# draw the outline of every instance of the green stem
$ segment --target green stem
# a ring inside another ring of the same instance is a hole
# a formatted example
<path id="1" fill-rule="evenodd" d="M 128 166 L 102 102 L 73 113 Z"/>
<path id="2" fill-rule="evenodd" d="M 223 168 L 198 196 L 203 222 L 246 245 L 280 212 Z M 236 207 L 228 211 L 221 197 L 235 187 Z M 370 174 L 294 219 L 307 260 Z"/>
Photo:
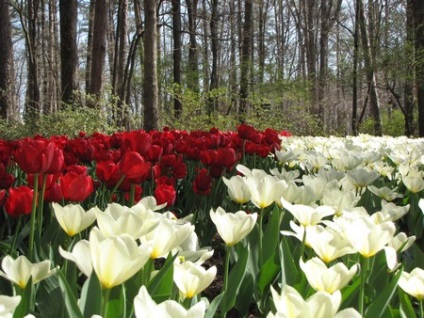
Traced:
<path id="1" fill-rule="evenodd" d="M 192 301 L 192 299 L 190 298 L 185 298 L 182 303 L 183 307 L 188 310 L 189 309 L 190 309 Z"/>
<path id="2" fill-rule="evenodd" d="M 111 192 L 110 195 L 108 202 L 109 203 L 111 202 L 113 195 L 121 184 L 125 178 L 125 175 L 122 175 L 119 180 L 114 187 Z"/>
<path id="3" fill-rule="evenodd" d="M 19 233 L 22 221 L 22 216 L 21 214 L 18 218 L 17 224 L 15 228 L 15 232 L 13 238 L 10 250 L 10 255 L 13 255 L 15 252 L 16 248 L 16 244 L 18 233 Z"/>
<path id="4" fill-rule="evenodd" d="M 419 316 L 420 318 L 424 318 L 424 300 L 419 300 Z"/>
<path id="5" fill-rule="evenodd" d="M 359 301 L 358 305 L 359 311 L 362 317 L 364 315 L 365 295 L 365 287 L 367 280 L 367 276 L 369 261 L 369 259 L 365 257 L 362 257 L 361 263 L 361 277 L 359 295 Z"/>
<path id="6" fill-rule="evenodd" d="M 224 278 L 223 292 L 226 292 L 228 288 L 228 284 L 229 268 L 230 259 L 231 251 L 231 246 L 226 245 L 226 255 L 224 267 Z"/>
<path id="7" fill-rule="evenodd" d="M 142 269 L 142 285 L 147 285 L 150 279 L 152 271 L 153 271 L 154 260 L 150 258 L 149 259 L 148 261 L 147 261 Z"/>
<path id="8" fill-rule="evenodd" d="M 30 223 L 30 228 L 29 249 L 29 259 L 34 262 L 34 238 L 35 228 L 36 212 L 37 208 L 38 188 L 38 174 L 34 174 L 34 191 L 32 205 L 32 209 Z"/>
<path id="9" fill-rule="evenodd" d="M 223 283 L 222 294 L 224 294 L 227 292 L 228 288 L 229 267 L 231 252 L 231 250 L 232 246 L 230 246 L 226 245 L 226 254 L 224 266 L 224 272 Z M 225 318 L 227 313 L 226 311 L 224 312 L 222 312 L 222 317 Z"/>
<path id="10" fill-rule="evenodd" d="M 305 248 L 306 236 L 307 227 L 305 226 L 303 227 L 304 231 L 302 239 L 301 247 L 299 257 L 299 262 L 303 257 L 304 252 Z"/>
<path id="11" fill-rule="evenodd" d="M 262 268 L 263 264 L 263 222 L 264 208 L 261 208 L 260 212 L 259 225 L 259 268 Z"/>
<path id="12" fill-rule="evenodd" d="M 43 216 L 44 196 L 44 192 L 45 194 L 47 176 L 45 173 L 43 176 L 43 181 L 41 190 L 40 197 L 38 204 L 37 224 L 38 235 L 39 241 L 41 238 L 42 228 L 43 220 Z"/>
<path id="13" fill-rule="evenodd" d="M 107 317 L 108 309 L 109 300 L 110 296 L 111 289 L 107 288 L 104 288 L 102 292 L 103 300 L 102 317 Z"/>
<path id="14" fill-rule="evenodd" d="M 132 207 L 134 205 L 135 189 L 135 184 L 131 184 L 130 190 L 129 201 L 129 207 Z"/>

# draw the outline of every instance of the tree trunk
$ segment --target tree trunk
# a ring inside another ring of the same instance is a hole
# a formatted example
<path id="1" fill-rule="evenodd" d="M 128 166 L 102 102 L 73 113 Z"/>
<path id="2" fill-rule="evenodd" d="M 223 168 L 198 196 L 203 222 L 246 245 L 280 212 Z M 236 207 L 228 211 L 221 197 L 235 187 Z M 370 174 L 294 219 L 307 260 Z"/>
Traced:
<path id="1" fill-rule="evenodd" d="M 325 125 L 325 111 L 324 107 L 326 103 L 324 99 L 326 91 L 328 79 L 328 48 L 329 34 L 334 24 L 339 15 L 341 8 L 342 0 L 337 0 L 337 3 L 333 0 L 321 0 L 320 9 L 320 14 L 321 24 L 320 33 L 319 48 L 320 52 L 319 57 L 319 65 L 318 88 L 318 110 L 317 115 L 319 120 L 321 124 Z M 335 3 L 335 8 L 333 12 L 332 8 Z"/>
<path id="2" fill-rule="evenodd" d="M 117 107 L 117 116 L 116 121 L 118 126 L 122 127 L 126 125 L 128 113 L 126 109 L 127 108 L 126 101 L 126 89 L 124 88 L 128 80 L 125 78 L 126 70 L 128 54 L 128 47 L 127 43 L 128 31 L 128 0 L 120 0 L 118 6 L 118 18 L 116 27 L 115 38 L 114 55 L 113 78 L 112 86 L 114 95 L 118 96 Z"/>
<path id="3" fill-rule="evenodd" d="M 172 0 L 172 6 L 173 28 L 173 41 L 174 45 L 173 52 L 173 80 L 176 85 L 177 91 L 177 95 L 174 99 L 174 114 L 175 118 L 180 118 L 182 111 L 182 105 L 179 94 L 180 96 L 182 86 L 181 77 L 181 61 L 182 57 L 181 36 L 181 0 Z"/>
<path id="4" fill-rule="evenodd" d="M 359 25 L 359 0 L 356 0 L 355 7 L 355 21 L 353 38 L 354 42 L 353 55 L 353 67 L 352 98 L 352 114 L 351 127 L 353 135 L 358 135 L 358 119 L 357 115 L 358 105 L 358 67 L 359 45 L 359 34 L 360 30 Z"/>
<path id="5" fill-rule="evenodd" d="M 407 71 L 408 69 L 407 76 L 405 79 L 404 96 L 405 120 L 405 128 L 404 132 L 406 136 L 412 136 L 414 132 L 414 116 L 413 112 L 414 106 L 414 102 L 413 83 L 411 79 L 408 74 L 414 74 L 413 65 L 412 61 L 408 66 Z M 414 41 L 414 22 L 413 15 L 412 0 L 407 0 L 406 17 L 407 17 L 406 26 L 406 34 L 407 48 L 412 48 Z M 412 57 L 412 50 L 408 50 L 408 55 Z M 413 59 L 410 60 L 413 61 Z"/>
<path id="6" fill-rule="evenodd" d="M 4 119 L 8 119 L 10 112 L 15 108 L 14 97 L 15 94 L 14 89 L 14 69 L 13 54 L 12 33 L 9 7 L 5 0 L 0 0 L 0 61 L 2 61 L 0 64 L 0 118 Z"/>
<path id="7" fill-rule="evenodd" d="M 93 31 L 92 54 L 91 53 L 92 58 L 90 76 L 91 74 L 90 85 L 88 92 L 94 100 L 90 103 L 88 105 L 93 108 L 98 107 L 98 103 L 99 101 L 103 83 L 103 73 L 105 64 L 106 44 L 106 36 L 108 28 L 108 18 L 109 0 L 97 0 L 95 8 Z"/>
<path id="8" fill-rule="evenodd" d="M 267 15 L 268 11 L 269 3 L 268 1 L 261 1 L 259 5 L 259 26 L 258 41 L 259 47 L 258 45 L 259 74 L 259 78 L 258 80 L 261 85 L 264 81 L 265 61 L 266 57 L 265 36 L 267 28 L 267 21 L 268 17 Z"/>
<path id="9" fill-rule="evenodd" d="M 210 73 L 209 70 L 209 50 L 210 52 L 209 46 L 210 24 L 207 23 L 207 19 L 203 19 L 202 27 L 203 31 L 202 41 L 203 55 L 202 59 L 203 67 L 203 75 L 202 73 L 203 81 L 203 91 L 208 92 L 209 90 Z M 202 0 L 202 11 L 201 15 L 206 16 L 208 8 L 207 7 L 206 0 Z"/>
<path id="10" fill-rule="evenodd" d="M 369 90 L 369 97 L 371 114 L 374 122 L 374 134 L 377 136 L 381 136 L 382 134 L 379 99 L 377 92 L 377 87 L 375 73 L 375 66 L 372 61 L 372 57 L 371 53 L 370 42 L 367 29 L 366 22 L 362 0 L 358 0 L 360 5 L 358 6 L 359 12 L 359 20 L 361 35 L 361 40 L 363 49 L 364 61 Z"/>
<path id="11" fill-rule="evenodd" d="M 241 122 L 245 120 L 245 116 L 247 112 L 249 92 L 250 69 L 251 61 L 252 26 L 252 22 L 253 0 L 245 0 L 245 6 L 244 10 L 245 14 L 243 27 L 242 48 L 240 76 L 240 89 L 239 93 L 240 101 L 239 113 Z"/>
<path id="12" fill-rule="evenodd" d="M 88 94 L 89 88 L 90 90 L 91 76 L 92 61 L 93 41 L 93 37 L 94 19 L 96 3 L 96 0 L 90 0 L 89 9 L 88 22 L 89 20 L 88 26 L 87 43 L 86 64 L 85 73 L 86 71 L 85 78 L 85 83 L 86 91 Z"/>
<path id="13" fill-rule="evenodd" d="M 424 21 L 424 1 L 420 0 L 412 0 L 412 6 L 414 15 L 415 47 L 416 83 L 416 87 L 418 110 L 418 132 L 420 137 L 424 137 Z"/>
<path id="14" fill-rule="evenodd" d="M 210 76 L 210 81 L 209 90 L 213 90 L 218 88 L 218 40 L 219 42 L 218 35 L 218 0 L 212 0 L 211 3 L 212 8 L 211 9 L 210 31 L 211 39 L 211 44 L 212 64 Z M 208 100 L 208 113 L 210 118 L 217 107 L 216 102 L 216 98 L 210 97 Z"/>
<path id="15" fill-rule="evenodd" d="M 158 97 L 158 86 L 157 63 L 157 58 L 158 54 L 157 49 L 157 0 L 144 0 L 145 18 L 144 50 L 144 70 L 143 93 L 144 117 L 144 129 L 148 131 L 151 130 L 155 130 L 159 128 Z"/>
<path id="16" fill-rule="evenodd" d="M 189 42 L 188 61 L 187 83 L 187 87 L 191 90 L 195 92 L 199 92 L 199 80 L 198 57 L 198 52 L 196 36 L 197 32 L 197 24 L 196 26 L 198 0 L 186 0 L 188 19 Z"/>
<path id="17" fill-rule="evenodd" d="M 28 0 L 27 7 L 27 19 L 26 42 L 28 59 L 27 74 L 27 86 L 25 108 L 25 116 L 27 121 L 30 126 L 34 126 L 40 114 L 40 98 L 39 75 L 37 52 L 37 18 L 39 6 L 38 0 Z"/>
<path id="18" fill-rule="evenodd" d="M 74 99 L 74 93 L 78 88 L 78 57 L 77 36 L 78 0 L 59 0 L 60 22 L 60 48 L 61 70 L 61 86 L 62 102 L 66 104 L 72 103 Z"/>

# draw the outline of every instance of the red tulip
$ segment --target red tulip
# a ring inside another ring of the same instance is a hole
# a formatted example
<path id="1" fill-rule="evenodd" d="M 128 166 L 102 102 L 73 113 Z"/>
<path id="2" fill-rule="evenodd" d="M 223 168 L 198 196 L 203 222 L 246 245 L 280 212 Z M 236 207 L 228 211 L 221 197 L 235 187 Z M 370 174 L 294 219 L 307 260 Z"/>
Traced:
<path id="1" fill-rule="evenodd" d="M 116 172 L 119 168 L 117 164 L 112 161 L 108 160 L 109 161 L 101 161 L 97 162 L 96 170 L 96 174 L 99 180 L 106 183 L 110 181 Z"/>
<path id="2" fill-rule="evenodd" d="M 20 142 L 18 148 L 14 154 L 15 160 L 20 167 L 25 173 L 29 174 L 33 174 L 46 173 L 50 167 L 53 159 L 55 155 L 55 149 L 56 147 L 54 143 L 41 139 L 34 139 L 26 138 Z"/>
<path id="3" fill-rule="evenodd" d="M 134 202 L 137 202 L 141 200 L 142 198 L 143 189 L 142 188 L 140 185 L 136 184 L 134 190 Z M 124 196 L 125 198 L 125 200 L 129 201 L 130 197 L 129 189 L 128 191 L 127 189 Z"/>
<path id="4" fill-rule="evenodd" d="M 0 207 L 3 207 L 6 196 L 6 190 L 0 190 Z"/>
<path id="5" fill-rule="evenodd" d="M 151 167 L 151 163 L 145 161 L 139 153 L 134 151 L 127 151 L 124 155 L 119 163 L 119 167 L 120 171 L 124 174 L 130 183 L 140 183 L 144 181 L 148 176 Z"/>
<path id="6" fill-rule="evenodd" d="M 62 171 L 64 166 L 64 156 L 63 151 L 56 146 L 53 149 L 52 160 L 50 165 L 46 171 L 43 173 L 50 174 L 56 174 Z"/>
<path id="7" fill-rule="evenodd" d="M 166 176 L 175 178 L 176 179 L 180 179 L 184 178 L 187 174 L 187 167 L 185 163 L 183 161 L 181 156 L 179 156 L 172 154 L 168 154 L 163 156 L 159 165 L 160 167 L 161 174 Z"/>
<path id="8" fill-rule="evenodd" d="M 72 166 L 71 170 L 69 170 L 62 176 L 59 179 L 63 196 L 65 200 L 68 200 L 74 202 L 81 202 L 85 200 L 94 190 L 93 182 L 92 178 L 84 173 L 79 173 L 76 171 L 83 171 L 85 167 L 79 166 Z"/>
<path id="9" fill-rule="evenodd" d="M 133 151 L 135 151 L 142 155 L 145 155 L 150 147 L 152 142 L 152 138 L 149 134 L 142 130 L 135 130 L 124 134 L 123 138 L 124 140 L 123 142 L 124 148 Z"/>
<path id="10" fill-rule="evenodd" d="M 63 198 L 63 196 L 61 186 L 59 183 L 54 183 L 45 191 L 44 198 L 45 202 L 60 202 Z"/>
<path id="11" fill-rule="evenodd" d="M 13 217 L 17 217 L 21 215 L 27 215 L 31 213 L 32 209 L 33 194 L 33 190 L 27 186 L 20 186 L 18 187 L 9 189 L 9 196 L 5 200 L 4 207 L 7 214 Z"/>
<path id="12" fill-rule="evenodd" d="M 210 175 L 209 177 L 207 170 L 205 169 L 201 169 L 198 174 L 198 175 L 195 179 L 193 185 L 193 189 L 195 193 L 202 195 L 207 195 L 210 193 L 212 185 L 212 179 Z"/>
<path id="13" fill-rule="evenodd" d="M 253 142 L 259 144 L 261 141 L 262 137 L 260 133 L 253 127 L 249 125 L 245 124 L 242 124 L 237 127 L 238 135 L 239 133 L 240 138 L 252 141 Z"/>
<path id="14" fill-rule="evenodd" d="M 176 192 L 175 188 L 171 185 L 163 184 L 159 184 L 154 191 L 154 196 L 156 199 L 158 205 L 165 203 L 167 204 L 167 207 L 171 206 L 175 203 L 176 197 Z"/>

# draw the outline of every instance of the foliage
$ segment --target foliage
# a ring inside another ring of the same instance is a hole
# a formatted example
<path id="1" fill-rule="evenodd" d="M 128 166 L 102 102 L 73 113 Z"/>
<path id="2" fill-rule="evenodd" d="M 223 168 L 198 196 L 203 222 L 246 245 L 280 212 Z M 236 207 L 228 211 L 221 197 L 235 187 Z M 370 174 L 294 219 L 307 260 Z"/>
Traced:
<path id="1" fill-rule="evenodd" d="M 0 134 L 2 138 L 7 140 L 18 139 L 26 136 L 41 135 L 45 136 L 62 135 L 66 135 L 72 137 L 76 136 L 82 131 L 91 134 L 97 131 L 98 132 L 109 133 L 118 130 L 113 124 L 110 124 L 104 112 L 88 107 L 78 107 L 72 108 L 68 106 L 63 109 L 55 113 L 43 116 L 38 119 L 34 125 L 34 127 L 30 127 L 24 123 L 12 121 L 10 122 L 0 121 Z"/>
<path id="2" fill-rule="evenodd" d="M 381 115 L 382 121 L 383 134 L 390 136 L 403 136 L 405 129 L 405 119 L 403 114 L 400 109 L 395 109 L 390 111 L 384 112 L 383 111 Z M 359 130 L 360 133 L 369 134 L 373 134 L 373 122 L 372 118 L 368 118 L 360 125 Z"/>

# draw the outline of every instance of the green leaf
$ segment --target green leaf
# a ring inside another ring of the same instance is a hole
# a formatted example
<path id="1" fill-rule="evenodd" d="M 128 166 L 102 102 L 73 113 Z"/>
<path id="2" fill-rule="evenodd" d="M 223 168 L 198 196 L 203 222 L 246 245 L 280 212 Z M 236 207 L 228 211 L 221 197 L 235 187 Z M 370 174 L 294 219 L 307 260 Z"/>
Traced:
<path id="1" fill-rule="evenodd" d="M 389 284 L 382 289 L 378 295 L 371 304 L 367 307 L 364 318 L 378 318 L 382 317 L 386 310 L 396 290 L 398 281 L 401 275 L 402 271 L 403 270 L 399 270 Z"/>
<path id="2" fill-rule="evenodd" d="M 282 274 L 281 280 L 283 284 L 288 284 L 292 286 L 296 284 L 299 271 L 294 261 L 294 258 L 291 252 L 292 247 L 288 245 L 289 238 L 283 237 L 280 243 L 280 252 L 281 272 L 281 276 Z"/>
<path id="3" fill-rule="evenodd" d="M 64 303 L 62 299 L 62 292 L 60 288 L 57 276 L 53 275 L 44 280 L 39 283 L 36 295 L 36 299 L 37 307 L 41 317 L 64 317 Z"/>
<path id="4" fill-rule="evenodd" d="M 245 274 L 246 270 L 248 257 L 249 253 L 249 246 L 238 249 L 239 255 L 238 261 L 236 262 L 231 271 L 228 278 L 228 288 L 224 295 L 221 304 L 221 308 L 222 312 L 226 312 L 234 306 L 238 295 L 238 291 Z M 239 247 L 242 247 L 242 244 L 238 244 Z"/>
<path id="5" fill-rule="evenodd" d="M 412 266 L 413 268 L 416 267 L 424 268 L 424 251 L 417 245 L 419 244 L 414 244 L 413 247 L 413 253 L 414 265 Z"/>
<path id="6" fill-rule="evenodd" d="M 65 277 L 61 271 L 58 271 L 57 274 L 59 278 L 59 284 L 61 289 L 66 311 L 69 317 L 76 318 L 83 318 L 83 316 L 78 306 L 77 300 L 68 283 Z"/>
<path id="7" fill-rule="evenodd" d="M 342 299 L 341 308 L 347 308 L 356 305 L 357 301 L 356 300 L 359 292 L 360 284 L 360 279 L 358 275 L 352 282 L 349 286 L 344 288 L 342 294 Z"/>
<path id="8" fill-rule="evenodd" d="M 263 242 L 263 259 L 265 263 L 267 260 L 273 258 L 279 242 L 280 238 L 280 218 L 281 212 L 279 207 L 276 204 L 269 216 L 267 225 L 264 231 Z"/>
<path id="9" fill-rule="evenodd" d="M 213 318 L 217 316 L 215 314 L 224 296 L 224 293 L 220 293 L 219 295 L 214 298 L 214 299 L 210 304 L 206 312 L 205 317 L 206 318 Z"/>
<path id="10" fill-rule="evenodd" d="M 247 271 L 246 271 L 245 275 L 239 290 L 236 300 L 235 306 L 240 314 L 244 316 L 246 316 L 248 312 L 251 303 L 252 303 L 254 291 L 254 279 L 251 273 Z"/>
<path id="11" fill-rule="evenodd" d="M 160 270 L 151 278 L 146 287 L 153 300 L 159 303 L 169 298 L 172 293 L 173 285 L 173 265 L 174 261 L 177 257 L 178 254 L 173 255 L 169 253 L 168 257 Z"/>
<path id="12" fill-rule="evenodd" d="M 79 307 L 85 318 L 89 318 L 93 315 L 97 314 L 100 315 L 102 310 L 102 291 L 101 286 L 96 274 L 93 272 L 91 276 L 85 282 L 82 288 L 80 299 Z"/>
<path id="13" fill-rule="evenodd" d="M 21 300 L 14 312 L 13 318 L 21 318 L 28 314 L 33 306 L 33 301 L 34 287 L 32 283 L 32 276 L 31 276 L 28 281 L 26 286 L 24 290 L 21 290 L 20 297 L 21 295 Z"/>
<path id="14" fill-rule="evenodd" d="M 259 289 L 260 295 L 264 295 L 265 291 L 268 290 L 269 285 L 272 284 L 280 272 L 281 270 L 279 259 L 276 259 L 276 254 L 274 253 L 274 257 L 267 260 L 261 269 L 259 273 L 258 287 Z"/>
<path id="15" fill-rule="evenodd" d="M 259 227 L 257 222 L 255 226 L 251 232 L 246 238 L 245 240 L 249 246 L 250 247 L 248 259 L 247 270 L 251 273 L 254 280 L 254 284 L 256 284 L 256 280 L 259 272 L 258 261 L 259 263 Z"/>
<path id="16" fill-rule="evenodd" d="M 398 293 L 400 304 L 400 309 L 402 318 L 403 317 L 412 318 L 416 318 L 416 315 L 413 307 L 409 297 L 401 288 L 398 288 Z"/>

